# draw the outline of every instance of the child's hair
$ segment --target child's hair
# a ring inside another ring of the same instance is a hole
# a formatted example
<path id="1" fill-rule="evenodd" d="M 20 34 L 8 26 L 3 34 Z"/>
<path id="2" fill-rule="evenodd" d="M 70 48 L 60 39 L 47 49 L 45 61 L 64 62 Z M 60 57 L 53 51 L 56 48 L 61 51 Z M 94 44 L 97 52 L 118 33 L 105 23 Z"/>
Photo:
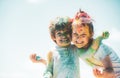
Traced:
<path id="1" fill-rule="evenodd" d="M 63 30 L 67 30 L 69 34 L 70 33 L 71 35 L 72 31 L 71 24 L 72 24 L 72 20 L 68 17 L 56 17 L 58 18 L 54 18 L 56 19 L 52 21 L 51 22 L 49 26 L 50 36 L 55 38 L 55 32 L 58 31 Z"/>
<path id="2" fill-rule="evenodd" d="M 91 17 L 85 12 L 80 10 L 81 11 L 77 12 L 73 20 L 72 27 L 73 28 L 75 26 L 79 25 L 84 26 L 88 26 L 89 30 L 89 32 L 91 35 L 94 31 L 94 26 L 93 26 Z"/>

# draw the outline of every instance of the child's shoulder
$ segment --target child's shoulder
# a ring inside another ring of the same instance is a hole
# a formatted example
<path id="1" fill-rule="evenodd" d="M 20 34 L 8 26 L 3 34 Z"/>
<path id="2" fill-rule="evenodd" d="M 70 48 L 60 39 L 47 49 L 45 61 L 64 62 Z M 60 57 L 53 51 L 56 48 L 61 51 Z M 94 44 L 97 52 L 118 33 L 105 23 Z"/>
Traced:
<path id="1" fill-rule="evenodd" d="M 54 49 L 49 50 L 48 55 L 49 56 L 54 57 L 58 55 L 58 51 L 54 48 Z"/>

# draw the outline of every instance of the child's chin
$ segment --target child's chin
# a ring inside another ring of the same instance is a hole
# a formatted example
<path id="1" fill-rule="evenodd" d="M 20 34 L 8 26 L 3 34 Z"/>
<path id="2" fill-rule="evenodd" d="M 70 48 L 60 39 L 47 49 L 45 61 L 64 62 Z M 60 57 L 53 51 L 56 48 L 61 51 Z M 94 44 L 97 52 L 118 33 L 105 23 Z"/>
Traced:
<path id="1" fill-rule="evenodd" d="M 70 45 L 71 44 L 65 44 L 62 46 L 66 47 Z"/>
<path id="2" fill-rule="evenodd" d="M 75 46 L 78 48 L 82 48 L 84 46 L 78 45 Z"/>

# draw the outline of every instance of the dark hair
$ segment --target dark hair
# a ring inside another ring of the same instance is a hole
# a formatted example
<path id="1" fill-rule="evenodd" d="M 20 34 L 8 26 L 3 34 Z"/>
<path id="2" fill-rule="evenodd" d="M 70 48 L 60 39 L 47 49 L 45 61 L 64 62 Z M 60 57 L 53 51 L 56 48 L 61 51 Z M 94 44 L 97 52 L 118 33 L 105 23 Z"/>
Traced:
<path id="1" fill-rule="evenodd" d="M 68 17 L 58 17 L 53 21 L 51 22 L 49 27 L 50 35 L 51 37 L 55 37 L 55 32 L 57 31 L 64 30 L 68 30 L 68 31 L 71 35 L 72 31 L 71 24 L 73 22 L 69 21 L 72 20 Z"/>
<path id="2" fill-rule="evenodd" d="M 94 27 L 92 23 L 91 21 L 91 23 L 87 23 L 87 25 L 89 28 L 89 32 L 91 35 L 94 31 Z"/>

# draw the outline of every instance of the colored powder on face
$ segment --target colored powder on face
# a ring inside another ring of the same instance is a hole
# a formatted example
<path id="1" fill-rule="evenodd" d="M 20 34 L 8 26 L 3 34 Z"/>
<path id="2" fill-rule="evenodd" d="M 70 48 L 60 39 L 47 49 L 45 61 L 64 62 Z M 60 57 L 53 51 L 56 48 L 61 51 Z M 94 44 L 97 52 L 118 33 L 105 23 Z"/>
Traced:
<path id="1" fill-rule="evenodd" d="M 90 35 L 88 26 L 84 25 L 86 26 L 79 26 L 81 25 L 74 27 L 73 32 L 74 30 L 79 34 L 86 34 L 89 38 L 90 36 Z"/>

